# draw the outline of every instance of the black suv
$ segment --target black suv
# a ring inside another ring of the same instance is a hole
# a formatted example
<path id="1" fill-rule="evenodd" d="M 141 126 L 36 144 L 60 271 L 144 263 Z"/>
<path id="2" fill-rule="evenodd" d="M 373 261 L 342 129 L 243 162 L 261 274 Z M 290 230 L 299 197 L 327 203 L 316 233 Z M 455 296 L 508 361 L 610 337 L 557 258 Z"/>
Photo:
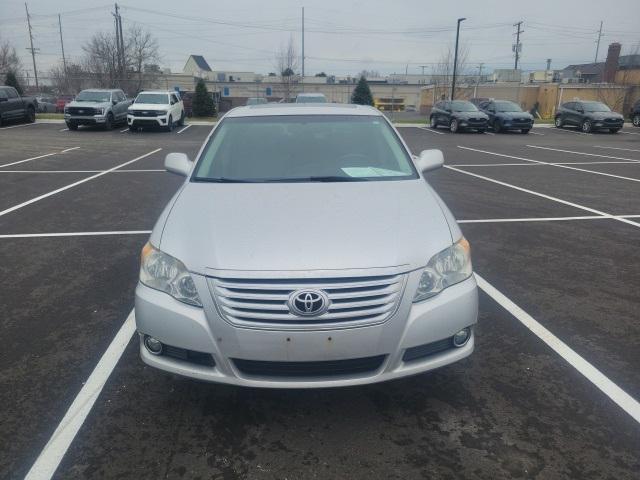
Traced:
<path id="1" fill-rule="evenodd" d="M 623 127 L 624 117 L 618 113 L 612 112 L 610 108 L 602 102 L 592 101 L 576 101 L 564 103 L 557 111 L 555 117 L 555 126 L 561 128 L 567 125 L 577 126 L 585 133 L 589 133 L 595 130 L 608 130 L 612 133 L 616 133 Z"/>
<path id="2" fill-rule="evenodd" d="M 634 105 L 631 110 L 630 115 L 629 115 L 632 122 L 635 127 L 640 127 L 640 100 L 638 100 Z"/>
<path id="3" fill-rule="evenodd" d="M 489 116 L 489 123 L 495 132 L 501 132 L 509 130 L 518 130 L 527 135 L 533 126 L 534 120 L 532 115 L 522 110 L 519 105 L 511 101 L 497 100 L 491 100 L 480 103 L 479 109 Z"/>
<path id="4" fill-rule="evenodd" d="M 482 112 L 478 110 L 474 104 L 468 101 L 458 100 L 453 101 L 441 101 L 436 103 L 432 109 L 430 116 L 430 126 L 433 128 L 443 125 L 448 127 L 452 133 L 458 132 L 468 129 L 474 129 L 479 133 L 483 133 L 487 130 L 488 116 Z"/>

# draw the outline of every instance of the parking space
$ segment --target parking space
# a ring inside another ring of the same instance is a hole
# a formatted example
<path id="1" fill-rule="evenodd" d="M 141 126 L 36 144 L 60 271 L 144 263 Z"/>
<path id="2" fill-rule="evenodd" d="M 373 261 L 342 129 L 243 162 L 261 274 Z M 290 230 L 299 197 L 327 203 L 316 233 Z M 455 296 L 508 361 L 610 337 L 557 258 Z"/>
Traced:
<path id="1" fill-rule="evenodd" d="M 171 376 L 142 365 L 136 341 L 125 338 L 123 355 L 113 371 L 99 372 L 105 385 L 85 421 L 78 407 L 79 430 L 66 452 L 55 445 L 47 450 L 46 465 L 59 478 L 599 478 L 634 479 L 640 469 L 640 432 L 637 400 L 640 396 L 639 255 L 640 223 L 640 136 L 630 127 L 613 136 L 537 127 L 531 134 L 453 134 L 414 126 L 398 129 L 414 154 L 431 147 L 443 150 L 447 167 L 428 175 L 430 183 L 450 207 L 472 245 L 475 271 L 558 339 L 540 334 L 517 309 L 504 307 L 490 289 L 481 295 L 476 351 L 469 359 L 428 374 L 380 385 L 316 391 L 271 391 L 206 384 Z M 0 132 L 0 247 L 3 300 L 1 304 L 0 397 L 7 418 L 0 426 L 0 473 L 8 478 L 21 478 L 29 471 L 74 401 L 131 311 L 140 250 L 159 213 L 182 180 L 161 170 L 165 154 L 177 150 L 194 157 L 211 127 L 196 125 L 170 132 L 68 131 L 60 124 L 40 124 Z M 581 360 L 593 366 L 607 381 L 586 373 Z M 564 353 L 557 340 L 579 357 Z"/>

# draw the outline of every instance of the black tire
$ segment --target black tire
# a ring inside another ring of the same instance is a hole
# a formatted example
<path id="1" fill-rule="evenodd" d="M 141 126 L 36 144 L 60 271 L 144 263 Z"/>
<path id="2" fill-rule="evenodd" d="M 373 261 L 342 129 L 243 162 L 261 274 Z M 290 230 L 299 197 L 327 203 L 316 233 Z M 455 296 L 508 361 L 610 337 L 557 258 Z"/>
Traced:
<path id="1" fill-rule="evenodd" d="M 167 132 L 171 132 L 173 129 L 173 119 L 171 115 L 169 115 L 168 120 L 167 127 L 166 125 L 165 129 Z"/>
<path id="2" fill-rule="evenodd" d="M 430 128 L 437 129 L 438 125 L 437 126 L 437 122 L 435 122 L 433 117 L 434 116 L 430 117 Z"/>
<path id="3" fill-rule="evenodd" d="M 449 129 L 451 133 L 458 133 L 460 130 L 458 120 L 454 119 L 453 118 L 450 122 Z"/>
<path id="4" fill-rule="evenodd" d="M 614 134 L 619 133 L 617 132 L 621 129 L 617 128 L 611 128 L 610 131 L 610 133 Z"/>
<path id="5" fill-rule="evenodd" d="M 184 126 L 185 114 L 182 110 L 180 119 L 177 124 L 179 125 L 177 126 Z"/>
<path id="6" fill-rule="evenodd" d="M 591 133 L 593 129 L 593 126 L 591 121 L 587 119 L 584 119 L 581 125 L 581 131 L 584 133 Z"/>
<path id="7" fill-rule="evenodd" d="M 128 127 L 130 132 L 137 132 L 138 130 L 140 128 L 133 125 L 129 125 Z"/>
<path id="8" fill-rule="evenodd" d="M 554 123 L 556 128 L 563 128 L 564 125 L 562 120 L 561 116 L 556 116 L 555 119 Z"/>
<path id="9" fill-rule="evenodd" d="M 497 119 L 495 119 L 492 125 L 492 127 L 495 133 L 499 133 L 503 132 L 503 129 L 501 124 L 499 120 Z"/>
<path id="10" fill-rule="evenodd" d="M 521 129 L 521 133 L 524 134 L 528 134 L 530 131 L 530 129 Z"/>
<path id="11" fill-rule="evenodd" d="M 67 125 L 68 129 L 74 131 L 78 130 L 78 125 L 74 123 L 67 123 Z"/>
<path id="12" fill-rule="evenodd" d="M 0 114 L 0 127 L 1 127 L 3 123 L 2 117 Z"/>
<path id="13" fill-rule="evenodd" d="M 34 108 L 32 107 L 28 107 L 25 113 L 25 118 L 28 123 L 34 123 L 36 119 L 36 112 Z"/>
<path id="14" fill-rule="evenodd" d="M 635 114 L 632 118 L 632 124 L 636 127 L 640 127 L 640 114 Z"/>
<path id="15" fill-rule="evenodd" d="M 113 128 L 113 121 L 114 123 L 113 115 L 110 113 L 109 113 L 106 118 L 104 126 L 105 131 L 106 130 L 112 130 Z"/>

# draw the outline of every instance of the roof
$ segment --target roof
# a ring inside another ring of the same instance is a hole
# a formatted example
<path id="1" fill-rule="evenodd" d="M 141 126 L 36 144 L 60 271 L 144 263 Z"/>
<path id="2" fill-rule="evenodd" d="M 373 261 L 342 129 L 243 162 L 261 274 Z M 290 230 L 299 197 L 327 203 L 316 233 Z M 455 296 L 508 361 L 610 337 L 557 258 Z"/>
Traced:
<path id="1" fill-rule="evenodd" d="M 599 63 L 576 64 L 567 66 L 562 70 L 580 71 L 581 75 L 591 75 L 600 74 L 603 72 L 605 64 L 604 62 L 597 62 Z"/>
<path id="2" fill-rule="evenodd" d="M 174 90 L 143 90 L 138 93 L 138 95 L 144 93 L 164 94 L 167 94 L 178 93 Z"/>
<path id="3" fill-rule="evenodd" d="M 277 104 L 273 104 L 253 105 L 234 108 L 228 112 L 225 116 L 230 118 L 237 117 L 262 116 L 289 115 L 332 115 L 383 116 L 381 112 L 374 108 L 369 106 L 351 104 L 313 103 L 289 103 Z"/>
<path id="4" fill-rule="evenodd" d="M 210 67 L 207 62 L 202 55 L 190 55 L 190 58 L 193 58 L 196 64 L 201 70 L 208 71 L 212 71 Z"/>

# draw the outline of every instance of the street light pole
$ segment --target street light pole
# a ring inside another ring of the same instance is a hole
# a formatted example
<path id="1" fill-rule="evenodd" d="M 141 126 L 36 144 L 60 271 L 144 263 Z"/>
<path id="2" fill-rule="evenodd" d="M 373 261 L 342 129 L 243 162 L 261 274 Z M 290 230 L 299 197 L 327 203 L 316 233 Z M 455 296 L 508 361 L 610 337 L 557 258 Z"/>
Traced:
<path id="1" fill-rule="evenodd" d="M 459 18 L 457 21 L 457 28 L 455 48 L 452 83 L 451 94 L 451 100 L 454 100 L 455 94 L 455 88 L 457 68 L 458 50 L 459 37 L 460 25 L 462 21 L 466 20 L 466 18 Z"/>

